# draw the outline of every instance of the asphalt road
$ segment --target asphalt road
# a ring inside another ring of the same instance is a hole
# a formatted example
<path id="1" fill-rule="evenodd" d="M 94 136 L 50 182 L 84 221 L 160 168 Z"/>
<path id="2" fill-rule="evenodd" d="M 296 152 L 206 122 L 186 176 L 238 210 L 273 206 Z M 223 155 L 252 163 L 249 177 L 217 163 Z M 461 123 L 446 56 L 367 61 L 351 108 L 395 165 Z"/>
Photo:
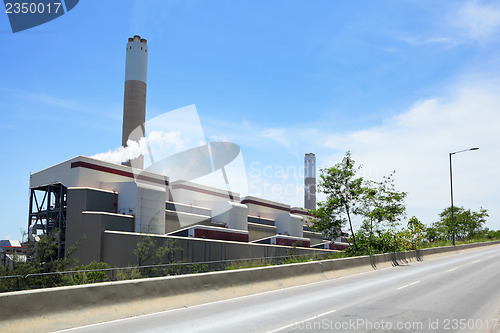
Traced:
<path id="1" fill-rule="evenodd" d="M 332 280 L 196 306 L 67 330 L 71 332 L 279 332 L 469 332 L 500 332 L 500 246 L 492 246 L 458 254 Z"/>

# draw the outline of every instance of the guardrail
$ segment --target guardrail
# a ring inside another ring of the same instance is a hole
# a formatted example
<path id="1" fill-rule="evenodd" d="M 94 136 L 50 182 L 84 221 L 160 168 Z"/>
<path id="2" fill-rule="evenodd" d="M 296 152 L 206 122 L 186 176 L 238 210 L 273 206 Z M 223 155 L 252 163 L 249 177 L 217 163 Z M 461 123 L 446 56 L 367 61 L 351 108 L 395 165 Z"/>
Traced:
<path id="1" fill-rule="evenodd" d="M 0 276 L 0 286 L 4 289 L 0 289 L 0 292 L 7 291 L 12 291 L 24 289 L 25 284 L 24 283 L 24 279 L 25 277 L 21 275 L 15 275 L 11 276 Z"/>
<path id="2" fill-rule="evenodd" d="M 84 284 L 112 281 L 117 281 L 142 278 L 179 275 L 219 271 L 231 269 L 246 264 L 250 267 L 270 265 L 277 265 L 293 261 L 305 261 L 309 258 L 322 259 L 332 254 L 316 253 L 318 254 L 308 254 L 252 258 L 225 260 L 197 262 L 181 262 L 166 264 L 137 266 L 113 268 L 88 270 L 73 270 L 57 272 L 29 274 L 24 276 L 20 275 L 6 276 L 0 276 L 0 292 L 16 291 L 21 290 Z"/>
<path id="3" fill-rule="evenodd" d="M 0 294 L 0 307 L 2 311 L 0 318 L 0 332 L 51 332 L 57 330 L 146 314 L 227 299 L 316 282 L 324 281 L 340 277 L 387 267 L 407 264 L 408 262 L 424 260 L 431 257 L 456 254 L 477 247 L 499 245 L 500 241 L 493 242 L 426 249 L 422 250 L 326 260 L 284 265 L 222 271 L 134 280 L 108 282 L 93 284 L 13 292 Z"/>

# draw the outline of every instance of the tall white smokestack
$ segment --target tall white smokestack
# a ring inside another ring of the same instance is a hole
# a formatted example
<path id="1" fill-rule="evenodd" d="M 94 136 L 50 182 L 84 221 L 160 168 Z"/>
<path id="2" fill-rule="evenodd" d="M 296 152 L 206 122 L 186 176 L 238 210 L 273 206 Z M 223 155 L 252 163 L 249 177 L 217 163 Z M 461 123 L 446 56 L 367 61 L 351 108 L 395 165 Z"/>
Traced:
<path id="1" fill-rule="evenodd" d="M 122 141 L 122 145 L 126 146 L 127 140 L 139 141 L 144 135 L 145 130 L 144 126 L 145 120 L 146 92 L 147 84 L 147 70 L 148 48 L 146 39 L 142 39 L 137 34 L 133 38 L 129 38 L 127 43 L 126 56 L 125 86 L 124 97 L 123 122 Z M 132 166 L 143 170 L 144 160 L 142 155 L 135 159 L 122 164 Z M 140 126 L 142 131 L 133 131 Z"/>
<path id="2" fill-rule="evenodd" d="M 316 162 L 314 153 L 310 153 L 305 155 L 304 162 L 304 207 L 306 209 L 316 209 Z"/>

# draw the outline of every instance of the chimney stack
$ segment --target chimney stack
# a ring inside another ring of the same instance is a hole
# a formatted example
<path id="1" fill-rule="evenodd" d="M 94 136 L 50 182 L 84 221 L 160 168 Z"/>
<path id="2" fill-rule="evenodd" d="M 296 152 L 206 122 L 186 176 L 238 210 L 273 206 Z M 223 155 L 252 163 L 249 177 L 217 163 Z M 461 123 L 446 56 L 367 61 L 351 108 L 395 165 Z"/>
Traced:
<path id="1" fill-rule="evenodd" d="M 127 140 L 139 141 L 144 136 L 145 130 L 144 126 L 145 122 L 146 91 L 147 85 L 147 67 L 148 51 L 147 40 L 137 35 L 128 39 L 126 54 L 125 86 L 124 95 L 123 123 L 122 138 L 122 144 L 125 148 Z M 137 159 L 126 161 L 123 165 L 133 166 L 135 168 L 143 169 L 144 163 L 144 156 L 140 155 Z"/>
<path id="2" fill-rule="evenodd" d="M 314 153 L 305 154 L 304 163 L 304 209 L 316 209 L 316 162 Z"/>

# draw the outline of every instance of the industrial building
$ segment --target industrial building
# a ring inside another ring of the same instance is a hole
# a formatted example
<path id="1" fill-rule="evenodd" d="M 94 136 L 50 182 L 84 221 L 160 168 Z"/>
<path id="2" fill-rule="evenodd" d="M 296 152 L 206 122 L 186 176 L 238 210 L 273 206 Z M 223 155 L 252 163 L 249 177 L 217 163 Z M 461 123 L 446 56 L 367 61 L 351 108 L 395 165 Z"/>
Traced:
<path id="1" fill-rule="evenodd" d="M 12 270 L 16 262 L 26 262 L 26 247 L 22 246 L 20 242 L 16 240 L 0 240 L 0 264 Z"/>
<path id="2" fill-rule="evenodd" d="M 29 235 L 34 235 L 59 230 L 59 255 L 63 256 L 65 251 L 73 245 L 78 244 L 75 256 L 82 265 L 94 261 L 104 261 L 113 266 L 135 265 L 136 261 L 133 251 L 142 235 L 147 234 L 162 242 L 172 238 L 181 250 L 177 259 L 192 261 L 225 260 L 276 256 L 289 254 L 291 245 L 297 254 L 328 251 L 333 248 L 333 243 L 323 240 L 322 235 L 307 228 L 307 222 L 311 217 L 307 210 L 251 196 L 240 197 L 239 193 L 178 179 L 172 181 L 166 174 L 144 170 L 144 156 L 136 157 L 120 165 L 82 156 L 78 156 L 30 175 Z M 122 146 L 141 140 L 145 134 L 145 122 L 148 48 L 146 39 L 135 36 L 127 42 Z M 309 209 L 315 208 L 315 154 L 307 154 L 305 160 L 306 169 L 305 182 L 305 207 Z M 217 163 L 217 150 L 231 150 L 231 143 L 217 142 L 196 149 L 206 149 L 212 156 L 213 162 Z"/>

